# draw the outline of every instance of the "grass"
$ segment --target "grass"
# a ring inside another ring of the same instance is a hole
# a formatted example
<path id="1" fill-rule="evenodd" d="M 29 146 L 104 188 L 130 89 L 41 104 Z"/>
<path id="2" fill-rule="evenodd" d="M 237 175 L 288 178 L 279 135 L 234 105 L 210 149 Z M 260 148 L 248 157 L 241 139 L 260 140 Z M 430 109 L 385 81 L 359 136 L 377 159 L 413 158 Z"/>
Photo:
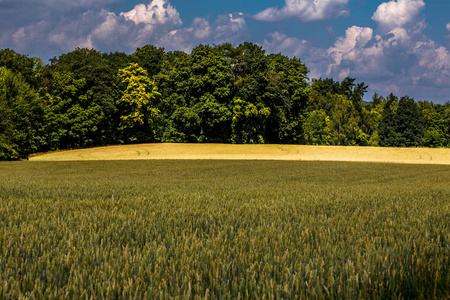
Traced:
<path id="1" fill-rule="evenodd" d="M 417 164 L 443 164 L 450 165 L 450 149 L 440 148 L 436 149 L 426 148 L 392 148 L 370 147 L 318 146 L 288 145 L 243 145 L 221 144 L 137 144 L 64 151 L 53 152 L 32 156 L 29 160 L 38 161 L 63 161 L 86 160 L 125 160 L 168 159 L 199 159 L 238 160 L 266 160 L 319 161 L 343 161 L 378 162 Z"/>
<path id="2" fill-rule="evenodd" d="M 379 299 L 402 298 L 450 298 L 450 168 L 445 165 L 420 165 L 335 162 L 252 161 L 220 160 L 146 160 L 136 161 L 17 162 L 0 164 L 0 299 L 31 298 L 228 298 L 238 299 L 291 298 L 360 298 Z"/>

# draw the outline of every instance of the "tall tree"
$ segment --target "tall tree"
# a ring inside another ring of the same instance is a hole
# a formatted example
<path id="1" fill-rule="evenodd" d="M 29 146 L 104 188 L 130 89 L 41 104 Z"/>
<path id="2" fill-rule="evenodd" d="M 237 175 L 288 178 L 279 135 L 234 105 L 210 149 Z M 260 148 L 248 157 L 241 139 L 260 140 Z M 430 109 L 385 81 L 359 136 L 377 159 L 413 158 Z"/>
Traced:
<path id="1" fill-rule="evenodd" d="M 38 87 L 40 79 L 39 77 L 42 66 L 43 68 L 43 63 L 41 59 L 35 57 L 31 58 L 29 56 L 15 52 L 14 50 L 8 49 L 2 49 L 0 52 L 0 67 L 4 67 L 10 70 L 15 74 L 20 73 L 25 81 L 33 87 L 36 88 Z"/>
<path id="2" fill-rule="evenodd" d="M 304 137 L 306 144 L 311 145 L 330 145 L 332 140 L 330 126 L 330 119 L 323 110 L 314 110 L 308 114 L 303 125 L 304 129 Z"/>
<path id="3" fill-rule="evenodd" d="M 42 149 L 45 144 L 43 112 L 39 95 L 26 81 L 24 77 L 19 73 L 15 74 L 4 67 L 0 67 L 0 160 L 12 160 L 22 158 L 27 158 L 29 154 Z"/>
<path id="4" fill-rule="evenodd" d="M 238 98 L 234 100 L 232 124 L 232 142 L 240 144 L 265 144 L 265 139 L 264 135 L 265 131 L 265 123 L 270 114 L 270 109 L 260 104 L 255 105 L 251 103 Z"/>
<path id="5" fill-rule="evenodd" d="M 411 98 L 407 96 L 403 96 L 399 101 L 396 116 L 396 125 L 399 136 L 396 146 L 405 147 L 416 147 L 421 146 L 423 142 L 424 128 L 424 122 L 422 113 L 419 109 L 417 103 Z"/>
<path id="6" fill-rule="evenodd" d="M 379 127 L 379 142 L 380 146 L 390 147 L 391 146 L 397 146 L 399 137 L 398 129 L 397 124 L 396 114 L 398 106 L 398 98 L 391 93 L 388 97 L 384 105 L 381 121 Z"/>
<path id="7" fill-rule="evenodd" d="M 158 74 L 161 70 L 164 59 L 165 53 L 164 48 L 158 48 L 152 45 L 147 45 L 138 49 L 131 55 L 131 59 L 141 67 L 147 71 L 149 77 L 152 78 Z"/>
<path id="8" fill-rule="evenodd" d="M 65 123 L 64 127 L 68 130 L 68 137 L 74 131 L 79 132 L 69 139 L 68 143 L 64 143 L 60 145 L 62 148 L 71 147 L 84 147 L 88 146 L 112 144 L 117 140 L 116 131 L 117 124 L 116 119 L 117 110 L 115 103 L 117 95 L 114 90 L 115 80 L 109 63 L 103 54 L 93 49 L 87 49 L 77 48 L 76 50 L 58 57 L 51 60 L 51 70 L 52 81 L 49 86 L 48 93 L 49 102 L 56 103 L 62 111 L 56 112 L 63 117 L 68 111 L 72 115 L 67 123 L 62 119 Z M 90 117 L 85 116 L 88 115 L 92 116 L 93 113 L 96 117 L 86 122 Z M 67 93 L 69 87 L 71 92 Z M 58 104 L 60 102 L 64 103 L 64 105 Z M 67 87 L 61 86 L 67 84 Z"/>
<path id="9" fill-rule="evenodd" d="M 125 88 L 121 97 L 118 101 L 119 108 L 122 108 L 120 119 L 120 128 L 124 134 L 124 138 L 128 141 L 135 142 L 144 142 L 155 141 L 156 137 L 155 122 L 159 113 L 159 109 L 155 108 L 155 104 L 160 95 L 154 82 L 149 79 L 147 71 L 135 63 L 131 63 L 128 67 L 119 70 L 119 75 Z"/>
<path id="10" fill-rule="evenodd" d="M 271 113 L 267 121 L 266 128 L 266 136 L 269 143 L 298 143 L 302 141 L 302 125 L 300 121 L 306 107 L 308 100 L 309 86 L 306 81 L 308 71 L 305 65 L 297 58 L 291 58 L 278 54 L 272 54 L 267 57 L 269 63 L 267 73 L 268 82 L 263 94 L 262 98 L 264 105 L 270 109 Z"/>
<path id="11" fill-rule="evenodd" d="M 437 105 L 430 102 L 424 102 L 419 102 L 419 109 L 421 110 L 424 117 L 424 121 L 425 131 L 423 141 L 424 146 L 429 147 L 445 147 L 448 143 L 447 139 L 448 133 L 448 126 L 446 126 L 443 111 L 441 111 L 441 105 Z"/>

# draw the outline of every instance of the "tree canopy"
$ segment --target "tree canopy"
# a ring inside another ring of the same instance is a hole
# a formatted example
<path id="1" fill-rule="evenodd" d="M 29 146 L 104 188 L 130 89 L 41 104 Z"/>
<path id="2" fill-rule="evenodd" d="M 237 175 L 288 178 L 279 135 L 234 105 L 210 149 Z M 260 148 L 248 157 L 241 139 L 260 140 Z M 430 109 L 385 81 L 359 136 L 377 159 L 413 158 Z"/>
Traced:
<path id="1" fill-rule="evenodd" d="M 149 45 L 139 48 L 131 55 L 119 52 L 102 53 L 94 49 L 79 48 L 54 58 L 45 66 L 39 58 L 32 58 L 9 49 L 0 50 L 0 160 L 26 159 L 31 153 L 50 150 L 79 148 L 126 143 L 155 142 L 265 143 L 282 144 L 340 145 L 413 147 L 450 147 L 450 102 L 442 105 L 426 101 L 417 102 L 407 96 L 399 98 L 392 94 L 385 98 L 375 93 L 370 103 L 362 101 L 368 89 L 367 84 L 348 77 L 339 82 L 331 78 L 309 79 L 307 68 L 298 57 L 290 58 L 281 54 L 267 54 L 261 46 L 247 42 L 236 46 L 229 43 L 217 45 L 197 45 L 190 54 L 178 51 L 171 52 Z"/>

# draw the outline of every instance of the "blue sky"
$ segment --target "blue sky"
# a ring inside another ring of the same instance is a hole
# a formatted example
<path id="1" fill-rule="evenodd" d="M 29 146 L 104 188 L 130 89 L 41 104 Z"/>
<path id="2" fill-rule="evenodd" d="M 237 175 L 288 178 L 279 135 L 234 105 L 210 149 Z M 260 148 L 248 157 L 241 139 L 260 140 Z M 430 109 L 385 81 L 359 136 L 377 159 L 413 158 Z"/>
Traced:
<path id="1" fill-rule="evenodd" d="M 247 41 L 259 44 L 269 53 L 279 53 L 300 58 L 309 68 L 311 78 L 332 77 L 339 81 L 349 75 L 369 85 L 368 100 L 375 91 L 384 96 L 392 92 L 399 96 L 408 95 L 418 100 L 430 100 L 441 104 L 450 100 L 450 0 L 262 0 L 256 1 L 234 0 L 223 1 L 213 0 L 128 0 L 0 0 L 0 48 L 10 48 L 22 53 L 47 59 L 73 50 L 77 47 L 87 47 L 106 52 L 117 51 L 132 53 L 138 47 L 150 44 L 170 50 L 182 50 L 188 52 L 198 44 L 230 42 L 237 44 Z"/>

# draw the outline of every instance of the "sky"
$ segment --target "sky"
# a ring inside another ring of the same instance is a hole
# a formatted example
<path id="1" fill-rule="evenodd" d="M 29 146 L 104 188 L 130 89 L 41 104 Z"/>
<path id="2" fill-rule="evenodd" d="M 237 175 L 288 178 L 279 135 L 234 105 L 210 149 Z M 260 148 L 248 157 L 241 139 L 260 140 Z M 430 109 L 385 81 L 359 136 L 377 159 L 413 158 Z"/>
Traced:
<path id="1" fill-rule="evenodd" d="M 124 52 L 130 54 L 140 47 L 150 44 L 164 48 L 168 51 L 181 50 L 189 53 L 192 48 L 200 44 L 219 44 L 228 41 L 236 45 L 246 41 L 261 45 L 267 53 L 279 53 L 291 57 L 297 57 L 309 68 L 309 78 L 332 78 L 339 81 L 349 76 L 370 86 L 365 100 L 370 100 L 374 92 L 386 96 L 390 93 L 400 96 L 408 95 L 416 100 L 427 100 L 439 103 L 450 101 L 450 0 L 260 0 L 256 1 L 242 0 L 94 0 L 0 0 L 0 49 L 9 48 L 21 53 L 46 60 L 81 47 L 94 48 L 103 52 Z"/>

